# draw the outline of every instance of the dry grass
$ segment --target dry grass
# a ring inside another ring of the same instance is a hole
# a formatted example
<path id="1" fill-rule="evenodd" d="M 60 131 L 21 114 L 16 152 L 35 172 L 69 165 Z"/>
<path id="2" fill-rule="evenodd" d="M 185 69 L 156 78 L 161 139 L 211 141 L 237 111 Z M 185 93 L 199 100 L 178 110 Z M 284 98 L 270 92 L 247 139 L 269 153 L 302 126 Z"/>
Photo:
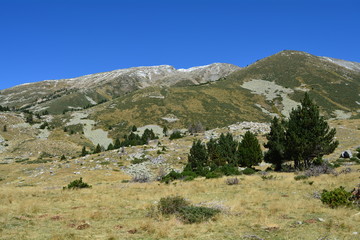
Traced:
<path id="1" fill-rule="evenodd" d="M 119 173 L 108 174 L 100 171 L 83 175 L 84 181 L 93 185 L 93 189 L 73 190 L 60 189 L 76 177 L 64 172 L 49 180 L 39 179 L 30 186 L 16 187 L 16 180 L 10 182 L 6 179 L 0 183 L 0 228 L 2 239 L 242 239 L 247 235 L 254 235 L 266 239 L 318 239 L 326 236 L 339 239 L 357 239 L 352 233 L 360 231 L 359 226 L 360 216 L 357 210 L 349 208 L 331 209 L 323 205 L 320 200 L 313 198 L 312 194 L 325 188 L 330 189 L 343 185 L 349 190 L 359 183 L 359 172 L 354 171 L 349 174 L 343 174 L 338 176 L 326 175 L 311 178 L 306 181 L 295 181 L 293 173 L 274 173 L 275 180 L 262 180 L 259 175 L 241 177 L 240 184 L 231 186 L 225 184 L 225 178 L 209 180 L 200 179 L 190 182 L 179 182 L 175 184 L 165 185 L 156 182 L 143 184 L 137 183 L 120 183 L 127 177 Z M 214 221 L 191 225 L 184 224 L 174 217 L 167 218 L 163 217 L 155 218 L 148 217 L 149 207 L 161 198 L 170 195 L 181 195 L 195 204 L 204 202 L 221 206 L 224 210 Z M 18 174 L 15 169 L 10 169 L 14 174 Z M 307 181 L 315 181 L 311 186 Z M 324 223 L 317 219 L 322 217 Z M 304 224 L 296 224 L 299 220 Z M 3 171 L 6 166 L 1 166 Z M 359 166 L 353 168 L 359 170 Z"/>

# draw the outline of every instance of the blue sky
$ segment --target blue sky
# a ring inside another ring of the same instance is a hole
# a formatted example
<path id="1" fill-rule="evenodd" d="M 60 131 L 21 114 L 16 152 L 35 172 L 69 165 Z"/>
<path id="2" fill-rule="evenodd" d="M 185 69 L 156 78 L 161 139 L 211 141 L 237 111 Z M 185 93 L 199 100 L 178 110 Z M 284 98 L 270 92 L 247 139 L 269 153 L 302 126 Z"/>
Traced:
<path id="1" fill-rule="evenodd" d="M 331 57 L 360 62 L 360 1 L 356 0 L 237 0 L 94 0 L 0 0 L 0 90 L 23 83 L 54 79 L 68 78 L 129 67 L 167 64 L 179 68 L 185 68 L 219 62 L 231 63 L 240 66 L 244 66 L 285 49 L 305 51 L 315 55 Z"/>

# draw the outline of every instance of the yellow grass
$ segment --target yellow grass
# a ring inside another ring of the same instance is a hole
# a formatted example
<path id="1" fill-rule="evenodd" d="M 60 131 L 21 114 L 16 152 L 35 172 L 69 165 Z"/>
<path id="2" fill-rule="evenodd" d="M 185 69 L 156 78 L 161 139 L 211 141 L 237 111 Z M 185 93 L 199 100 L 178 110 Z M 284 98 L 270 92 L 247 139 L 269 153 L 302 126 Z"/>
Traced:
<path id="1" fill-rule="evenodd" d="M 360 235 L 353 235 L 353 232 L 360 232 L 360 219 L 359 210 L 348 208 L 331 209 L 322 204 L 320 200 L 312 197 L 315 191 L 321 192 L 323 188 L 332 189 L 341 185 L 350 190 L 359 183 L 359 165 L 351 173 L 337 176 L 325 175 L 311 178 L 305 181 L 294 181 L 294 173 L 273 173 L 275 180 L 262 180 L 259 175 L 249 176 L 240 176 L 240 184 L 231 186 L 224 183 L 226 178 L 209 180 L 200 179 L 190 182 L 176 182 L 176 184 L 164 185 L 157 182 L 149 183 L 120 183 L 127 177 L 118 172 L 107 173 L 103 171 L 85 173 L 83 177 L 85 182 L 93 185 L 92 189 L 72 190 L 62 190 L 62 186 L 77 178 L 65 170 L 47 181 L 39 178 L 31 181 L 34 186 L 20 186 L 16 179 L 0 181 L 0 227 L 1 239 L 246 239 L 245 236 L 254 235 L 266 239 L 318 239 L 326 236 L 339 239 L 355 239 Z M 148 217 L 149 209 L 163 196 L 180 195 L 195 204 L 201 203 L 216 204 L 223 208 L 223 212 L 213 221 L 190 225 L 184 224 L 175 217 Z M 1 173 L 6 167 L 15 174 L 19 174 L 14 166 L 1 165 Z M 308 184 L 308 181 L 314 181 L 313 185 Z M 320 218 L 326 220 L 321 223 Z M 296 224 L 299 220 L 303 224 Z M 25 178 L 29 183 L 30 179 Z"/>

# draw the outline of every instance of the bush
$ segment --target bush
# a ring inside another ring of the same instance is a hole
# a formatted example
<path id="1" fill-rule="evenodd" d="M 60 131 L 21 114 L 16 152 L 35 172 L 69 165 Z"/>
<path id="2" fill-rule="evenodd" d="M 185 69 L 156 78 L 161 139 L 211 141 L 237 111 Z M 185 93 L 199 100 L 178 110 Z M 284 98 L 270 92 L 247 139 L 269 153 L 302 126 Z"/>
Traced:
<path id="1" fill-rule="evenodd" d="M 226 179 L 226 184 L 229 185 L 235 185 L 239 184 L 239 179 L 237 178 L 230 178 Z"/>
<path id="2" fill-rule="evenodd" d="M 251 175 L 257 172 L 256 171 L 256 170 L 252 168 L 247 168 L 243 170 L 242 173 L 246 175 Z"/>
<path id="3" fill-rule="evenodd" d="M 217 178 L 218 178 L 222 177 L 222 173 L 220 172 L 210 172 L 205 175 L 206 179 Z"/>
<path id="4" fill-rule="evenodd" d="M 340 187 L 335 189 L 331 191 L 323 190 L 322 194 L 321 195 L 321 199 L 322 203 L 329 205 L 331 208 L 335 208 L 341 206 L 347 206 L 351 204 L 351 201 L 349 200 L 351 196 L 351 193 L 346 191 L 344 188 L 345 187 L 340 186 Z"/>
<path id="5" fill-rule="evenodd" d="M 83 182 L 81 177 L 79 180 L 75 180 L 70 183 L 69 183 L 67 187 L 63 187 L 63 189 L 76 189 L 87 188 L 91 188 L 92 186 L 88 184 Z"/>
<path id="6" fill-rule="evenodd" d="M 149 182 L 150 180 L 150 176 L 148 174 L 144 173 L 136 173 L 134 177 L 133 175 L 132 182 L 137 182 L 142 183 Z"/>
<path id="7" fill-rule="evenodd" d="M 186 201 L 183 197 L 177 196 L 168 196 L 170 197 L 162 198 L 160 200 L 158 206 L 158 210 L 159 210 L 161 214 L 165 215 L 174 214 L 179 212 L 181 208 L 186 207 L 189 205 L 188 201 Z"/>
<path id="8" fill-rule="evenodd" d="M 161 182 L 163 182 L 167 184 L 171 182 L 172 181 L 179 179 L 180 179 L 184 176 L 182 174 L 177 172 L 173 170 L 172 171 L 163 177 L 162 176 Z"/>
<path id="9" fill-rule="evenodd" d="M 219 167 L 219 169 L 225 176 L 240 175 L 241 175 L 241 173 L 238 169 L 237 167 L 232 166 L 228 164 L 229 165 L 226 165 Z"/>
<path id="10" fill-rule="evenodd" d="M 309 178 L 308 176 L 304 175 L 298 175 L 293 178 L 297 181 L 301 180 L 305 180 Z"/>
<path id="11" fill-rule="evenodd" d="M 308 169 L 305 173 L 305 175 L 309 177 L 314 176 L 318 176 L 322 174 L 329 174 L 334 173 L 334 171 L 330 165 L 324 163 L 324 164 L 316 166 L 313 166 Z"/>
<path id="12" fill-rule="evenodd" d="M 212 218 L 217 214 L 221 211 L 220 210 L 206 207 L 190 206 L 186 206 L 179 209 L 179 215 L 182 221 L 189 224 L 202 222 Z"/>
<path id="13" fill-rule="evenodd" d="M 180 131 L 175 131 L 170 135 L 169 140 L 178 139 L 183 137 Z"/>

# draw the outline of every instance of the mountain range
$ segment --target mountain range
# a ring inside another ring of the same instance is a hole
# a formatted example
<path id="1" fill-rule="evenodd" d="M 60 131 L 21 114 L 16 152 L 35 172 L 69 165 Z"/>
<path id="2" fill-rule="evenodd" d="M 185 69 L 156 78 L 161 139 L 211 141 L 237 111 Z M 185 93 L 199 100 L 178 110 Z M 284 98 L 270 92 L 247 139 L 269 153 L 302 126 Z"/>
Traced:
<path id="1" fill-rule="evenodd" d="M 7 146 L 0 150 L 7 153 L 25 153 L 27 148 L 35 148 L 37 153 L 42 152 L 41 141 L 47 140 L 48 146 L 54 146 L 49 151 L 61 153 L 64 149 L 71 154 L 76 154 L 83 145 L 92 147 L 98 142 L 104 146 L 116 138 L 128 133 L 131 126 L 146 126 L 150 125 L 174 129 L 187 128 L 189 124 L 201 122 L 207 128 L 223 127 L 241 121 L 269 122 L 273 116 L 287 117 L 292 108 L 296 107 L 306 91 L 316 103 L 324 116 L 329 119 L 355 119 L 360 117 L 360 63 L 325 57 L 321 57 L 298 51 L 285 50 L 242 68 L 231 64 L 219 63 L 185 69 L 177 69 L 168 65 L 129 68 L 94 74 L 69 79 L 49 80 L 21 85 L 0 91 L 0 105 L 12 108 L 13 112 L 1 113 L 0 125 L 8 125 L 9 133 L 1 133 L 3 139 L 7 139 Z M 32 125 L 24 125 L 28 113 L 37 115 Z M 45 123 L 45 129 L 40 128 Z"/>

